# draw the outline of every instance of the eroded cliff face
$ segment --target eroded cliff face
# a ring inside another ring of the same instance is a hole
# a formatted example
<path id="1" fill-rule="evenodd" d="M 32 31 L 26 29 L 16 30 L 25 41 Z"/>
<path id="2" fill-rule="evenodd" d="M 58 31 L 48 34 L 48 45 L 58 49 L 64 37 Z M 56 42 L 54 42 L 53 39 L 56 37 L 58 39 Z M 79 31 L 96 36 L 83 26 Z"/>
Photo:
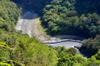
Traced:
<path id="1" fill-rule="evenodd" d="M 33 10 L 37 12 L 41 11 L 45 6 L 45 5 L 51 1 L 52 0 L 12 0 L 25 10 Z"/>

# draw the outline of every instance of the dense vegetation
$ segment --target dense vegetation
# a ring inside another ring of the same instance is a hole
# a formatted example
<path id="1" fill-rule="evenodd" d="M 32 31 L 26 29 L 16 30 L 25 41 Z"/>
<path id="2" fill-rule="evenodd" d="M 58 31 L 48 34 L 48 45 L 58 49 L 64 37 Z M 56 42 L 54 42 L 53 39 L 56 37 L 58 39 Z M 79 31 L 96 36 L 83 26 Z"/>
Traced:
<path id="1" fill-rule="evenodd" d="M 34 38 L 30 38 L 26 35 L 20 34 L 20 32 L 16 32 L 14 29 L 16 23 L 21 12 L 17 5 L 10 0 L 0 0 L 0 66 L 100 66 L 100 37 L 99 35 L 95 38 L 87 39 L 89 40 L 84 40 L 83 45 L 82 47 L 84 48 L 91 49 L 91 51 L 96 50 L 97 50 L 96 54 L 95 54 L 89 58 L 87 58 L 83 56 L 78 52 L 74 49 L 76 48 L 65 49 L 64 47 L 57 47 L 55 48 L 49 47 L 42 43 L 38 41 Z M 72 34 L 84 36 L 84 35 L 90 37 L 88 36 L 95 37 L 97 34 L 100 34 L 99 14 L 99 9 L 95 10 L 93 8 L 97 8 L 99 5 L 97 1 L 99 0 L 95 0 L 94 4 L 92 6 L 88 4 L 86 5 L 85 6 L 84 3 L 85 2 L 90 3 L 93 1 L 87 0 L 89 1 L 85 0 L 80 2 L 79 0 L 54 0 L 49 4 L 48 4 L 44 10 L 43 16 L 42 18 L 44 21 L 44 23 L 49 30 L 49 33 L 56 34 Z M 75 3 L 80 3 L 80 5 L 83 5 L 85 7 L 89 8 L 84 10 L 84 12 L 78 4 Z M 41 0 L 37 1 L 38 3 L 43 2 L 45 2 Z M 92 9 L 92 12 L 90 12 L 91 10 Z M 17 1 L 20 2 L 19 0 Z M 80 8 L 75 8 L 78 7 Z"/>
<path id="2" fill-rule="evenodd" d="M 50 48 L 36 40 L 37 39 L 31 38 L 30 39 L 27 35 L 23 35 L 19 33 L 16 33 L 14 29 L 15 27 L 15 25 L 18 19 L 20 12 L 19 8 L 17 7 L 15 3 L 14 3 L 9 0 L 0 0 L 0 66 L 55 66 L 57 62 L 57 60 L 56 51 L 51 48 Z"/>
<path id="3" fill-rule="evenodd" d="M 0 0 L 0 29 L 2 29 L 8 31 L 14 31 L 14 27 L 15 29 L 14 25 L 16 24 L 16 19 L 17 21 L 19 14 L 20 16 L 20 11 L 19 11 L 17 6 L 15 6 L 17 5 L 12 2 L 9 2 L 9 0 Z"/>
<path id="4" fill-rule="evenodd" d="M 97 53 L 97 52 L 100 48 L 100 36 L 96 36 L 93 40 L 93 38 L 86 39 L 81 43 L 83 44 L 81 48 L 80 49 L 81 53 L 86 56 L 89 57 L 90 57 L 95 54 Z"/>
<path id="5" fill-rule="evenodd" d="M 49 48 L 45 45 L 39 42 L 35 39 L 34 38 L 30 38 L 26 35 L 20 35 L 16 33 L 8 34 L 5 33 L 4 35 L 4 33 L 0 35 L 1 36 L 0 41 L 1 39 L 0 44 L 0 61 L 5 62 L 11 64 L 11 66 L 25 66 L 23 65 L 28 66 L 54 66 L 57 62 L 57 60 L 56 51 L 50 48 Z"/>
<path id="6" fill-rule="evenodd" d="M 96 52 L 98 53 L 96 54 L 90 58 L 88 58 L 88 59 L 84 57 L 78 53 L 76 53 L 78 52 L 74 50 L 76 49 L 70 48 L 71 49 L 66 49 L 63 47 L 57 47 L 55 48 L 56 50 L 59 54 L 57 55 L 59 59 L 58 62 L 57 66 L 100 66 L 100 58 L 99 54 L 100 56 L 100 51 Z"/>
<path id="7" fill-rule="evenodd" d="M 98 36 L 93 39 L 91 38 L 83 41 L 83 47 L 89 48 L 97 50 L 98 49 L 100 49 L 100 36 Z"/>
<path id="8" fill-rule="evenodd" d="M 98 13 L 100 8 L 99 9 L 100 3 L 98 0 L 93 1 L 95 0 L 87 0 L 89 1 L 85 0 L 54 0 L 51 2 L 45 7 L 43 11 L 43 15 L 42 19 L 43 21 L 43 25 L 47 28 L 47 32 L 53 35 L 54 33 L 54 35 L 57 34 L 68 34 L 81 36 L 88 37 L 94 37 L 97 35 L 95 34 L 100 34 L 100 19 L 99 19 L 100 17 Z"/>

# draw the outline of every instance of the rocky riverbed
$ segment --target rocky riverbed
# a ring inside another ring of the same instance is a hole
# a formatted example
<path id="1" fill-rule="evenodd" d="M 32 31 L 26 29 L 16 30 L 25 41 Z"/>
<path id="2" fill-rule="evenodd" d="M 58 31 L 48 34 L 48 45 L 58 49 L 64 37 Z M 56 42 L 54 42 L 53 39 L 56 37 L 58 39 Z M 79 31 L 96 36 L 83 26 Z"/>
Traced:
<path id="1" fill-rule="evenodd" d="M 23 34 L 27 34 L 31 37 L 33 37 L 33 36 L 42 42 L 48 44 L 50 46 L 56 47 L 59 46 L 64 46 L 65 48 L 69 48 L 77 46 L 80 47 L 82 45 L 81 42 L 81 38 L 80 37 L 68 35 L 64 36 L 57 36 L 51 37 L 47 35 L 42 34 L 44 33 L 44 32 L 40 30 L 38 25 L 36 24 L 39 22 L 40 22 L 38 18 L 38 15 L 36 13 L 28 11 L 29 12 L 26 12 L 20 17 L 16 26 L 15 29 L 19 31 L 19 30 L 22 31 Z"/>

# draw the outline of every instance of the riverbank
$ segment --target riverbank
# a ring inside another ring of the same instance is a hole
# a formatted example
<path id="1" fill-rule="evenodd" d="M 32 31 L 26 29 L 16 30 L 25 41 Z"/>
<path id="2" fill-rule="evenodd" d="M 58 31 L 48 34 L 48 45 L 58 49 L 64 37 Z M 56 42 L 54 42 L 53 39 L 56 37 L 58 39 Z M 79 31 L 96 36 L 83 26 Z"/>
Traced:
<path id="1" fill-rule="evenodd" d="M 23 34 L 27 34 L 31 37 L 34 37 L 43 43 L 48 44 L 50 46 L 54 46 L 52 47 L 59 46 L 64 46 L 66 48 L 70 48 L 76 46 L 81 46 L 82 44 L 81 45 L 82 38 L 80 37 L 69 35 L 64 35 L 52 36 L 52 37 L 46 34 L 44 29 L 41 25 L 41 22 L 37 14 L 33 12 L 28 11 L 28 12 L 25 13 L 20 17 L 16 26 L 16 30 L 19 31 L 20 30 Z"/>

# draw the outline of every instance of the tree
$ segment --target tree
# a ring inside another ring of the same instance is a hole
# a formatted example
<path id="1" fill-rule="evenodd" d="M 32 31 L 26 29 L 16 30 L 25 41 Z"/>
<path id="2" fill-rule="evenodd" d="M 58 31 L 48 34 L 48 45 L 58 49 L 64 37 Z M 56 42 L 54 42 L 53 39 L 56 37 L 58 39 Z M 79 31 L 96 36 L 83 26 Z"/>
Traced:
<path id="1" fill-rule="evenodd" d="M 0 0 L 0 29 L 2 29 L 8 31 L 14 31 L 14 26 L 16 23 L 20 14 L 20 9 L 16 6 L 17 5 L 9 0 Z"/>
<path id="2" fill-rule="evenodd" d="M 95 58 L 98 60 L 100 60 L 100 50 L 96 53 Z"/>
<path id="3" fill-rule="evenodd" d="M 92 7 L 91 5 L 85 6 L 90 8 L 88 8 L 89 9 L 93 9 L 93 10 L 92 14 L 90 10 L 87 12 L 89 13 L 80 13 L 77 8 L 79 8 L 75 6 L 79 5 L 81 6 L 80 2 L 81 4 L 80 0 L 76 1 L 78 0 L 53 0 L 48 4 L 47 4 L 43 11 L 42 22 L 44 26 L 47 30 L 48 33 L 52 35 L 66 34 L 75 35 L 86 37 L 92 37 L 94 38 L 98 33 L 99 35 L 99 28 L 100 24 L 98 22 L 100 21 L 99 18 L 100 17 L 94 9 L 94 8 L 91 8 Z M 96 4 L 95 2 L 95 5 L 93 5 L 93 7 L 97 7 L 95 6 L 96 5 L 99 5 L 99 3 Z M 91 0 L 87 1 L 83 1 L 85 2 L 87 2 L 91 3 Z M 82 8 L 81 11 L 84 11 Z M 97 2 L 99 1 L 95 1 Z"/>

